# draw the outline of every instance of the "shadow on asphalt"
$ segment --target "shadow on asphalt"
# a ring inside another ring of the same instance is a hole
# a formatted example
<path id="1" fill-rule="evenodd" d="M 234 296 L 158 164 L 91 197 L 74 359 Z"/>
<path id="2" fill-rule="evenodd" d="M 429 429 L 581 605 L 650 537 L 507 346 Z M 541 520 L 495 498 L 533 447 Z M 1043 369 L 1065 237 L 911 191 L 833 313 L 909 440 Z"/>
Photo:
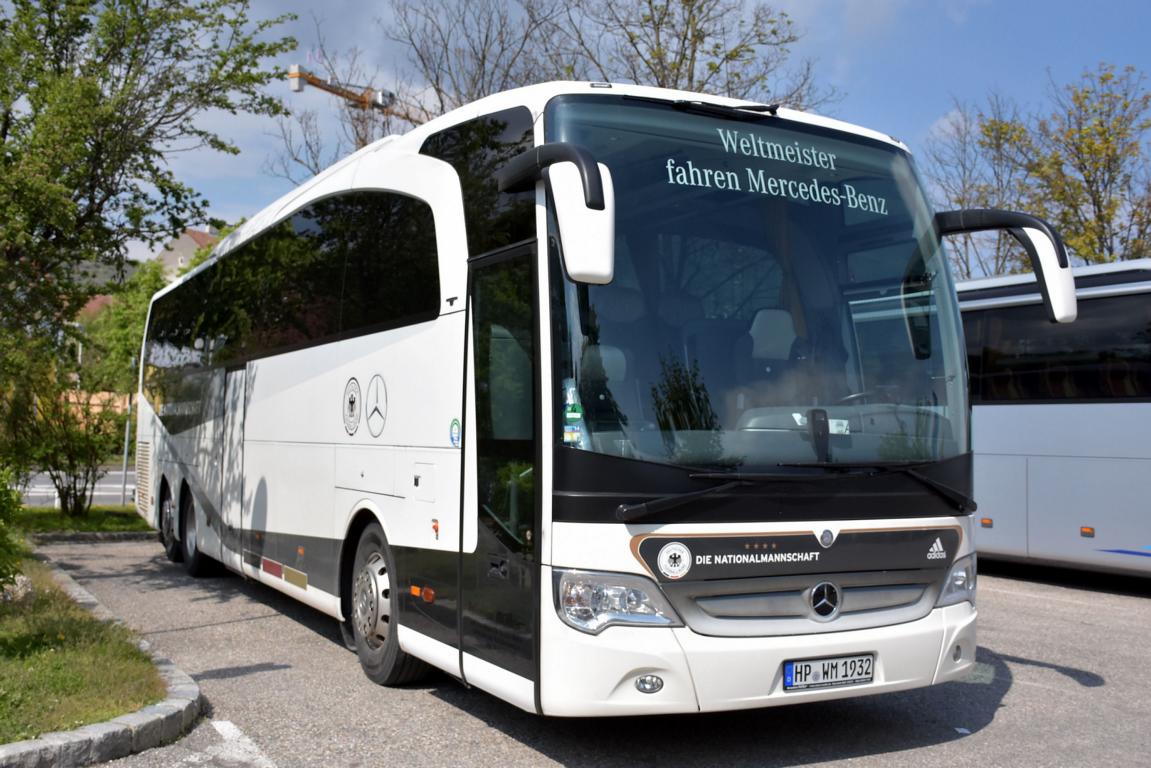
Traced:
<path id="1" fill-rule="evenodd" d="M 81 581 L 90 582 L 112 579 L 138 587 L 142 592 L 161 593 L 171 590 L 184 590 L 178 600 L 192 603 L 206 601 L 216 604 L 225 604 L 244 599 L 267 606 L 268 614 L 206 624 L 200 623 L 149 631 L 149 634 L 162 634 L 241 622 L 256 621 L 282 614 L 324 639 L 344 648 L 336 621 L 304 604 L 260 583 L 237 575 L 218 565 L 218 572 L 208 577 L 194 579 L 185 572 L 182 565 L 167 560 L 157 544 L 157 553 L 130 574 L 102 572 L 90 558 L 101 558 L 97 549 L 89 556 L 72 553 L 66 562 L 52 562 L 57 568 L 75 574 Z M 197 594 L 186 594 L 189 586 L 194 586 Z"/>
<path id="2" fill-rule="evenodd" d="M 1093 688 L 1105 685 L 1105 679 L 1099 674 L 1086 670 L 1030 659 L 1007 655 L 1003 655 L 999 657 L 1004 661 L 1020 665 L 1033 666 L 1038 668 L 1049 669 L 1063 675 L 1083 687 Z"/>
<path id="3" fill-rule="evenodd" d="M 291 665 L 265 662 L 256 664 L 212 669 L 191 676 L 197 683 L 209 680 L 233 679 L 266 672 L 291 669 Z"/>
<path id="4" fill-rule="evenodd" d="M 1014 681 L 1007 663 L 1040 663 L 1004 656 L 979 647 L 976 670 L 968 680 L 925 689 L 848 700 L 714 714 L 600 719 L 584 718 L 568 719 L 544 718 L 526 713 L 478 689 L 467 688 L 446 674 L 435 672 L 420 685 L 412 686 L 559 763 L 571 766 L 622 766 L 715 765 L 718 748 L 725 766 L 791 766 L 842 758 L 884 754 L 956 741 L 989 725 Z M 191 599 L 226 603 L 242 596 L 287 617 L 343 649 L 336 621 L 266 586 L 231 574 L 195 580 L 200 595 Z M 152 590 L 187 588 L 190 577 L 159 553 L 132 577 Z M 241 677 L 264 669 L 223 669 L 204 672 L 201 679 Z M 1064 673 L 1086 685 L 1101 684 L 1102 679 L 1091 673 L 1072 669 Z M 355 655 L 348 652 L 348 664 L 356 664 Z"/>
<path id="5" fill-rule="evenodd" d="M 978 666 L 968 681 L 911 691 L 846 700 L 712 714 L 603 719 L 550 719 L 530 715 L 481 692 L 456 686 L 435 686 L 430 693 L 565 766 L 667 766 L 672 765 L 793 766 L 847 758 L 880 755 L 956 741 L 979 731 L 991 723 L 1014 679 L 1004 658 L 981 647 L 977 653 Z"/>
<path id="6" fill-rule="evenodd" d="M 992 722 L 1014 680 L 1008 663 L 1050 668 L 1087 689 L 1106 684 L 1098 673 L 994 652 L 981 646 L 977 652 L 977 666 L 967 680 L 918 690 L 837 701 L 714 714 L 601 719 L 581 718 L 544 718 L 526 713 L 477 689 L 467 688 L 443 673 L 435 672 L 421 685 L 412 686 L 565 766 L 657 766 L 665 768 L 670 765 L 793 766 L 847 758 L 882 755 L 957 741 L 982 730 Z M 195 580 L 198 594 L 190 599 L 226 603 L 243 597 L 268 608 L 268 616 L 283 615 L 343 649 L 336 621 L 264 585 L 230 574 Z M 1151 594 L 1151 586 L 1137 579 L 999 564 L 986 568 L 981 560 L 981 571 L 1012 578 L 1023 578 L 1092 589 Z M 149 590 L 186 589 L 191 581 L 181 568 L 158 553 L 131 577 Z M 197 676 L 200 680 L 236 678 L 284 666 L 267 665 L 209 670 Z M 70 571 L 83 571 L 84 581 L 114 577 L 93 571 L 81 558 L 60 566 Z M 348 664 L 356 664 L 354 653 L 347 653 Z M 261 620 L 259 616 L 239 621 Z"/>
<path id="7" fill-rule="evenodd" d="M 981 555 L 978 564 L 980 575 L 988 575 L 1020 581 L 1026 581 L 1081 590 L 1137 597 L 1151 597 L 1151 573 L 1144 577 L 1128 575 L 1095 572 L 1028 563 L 1020 563 L 993 559 Z"/>

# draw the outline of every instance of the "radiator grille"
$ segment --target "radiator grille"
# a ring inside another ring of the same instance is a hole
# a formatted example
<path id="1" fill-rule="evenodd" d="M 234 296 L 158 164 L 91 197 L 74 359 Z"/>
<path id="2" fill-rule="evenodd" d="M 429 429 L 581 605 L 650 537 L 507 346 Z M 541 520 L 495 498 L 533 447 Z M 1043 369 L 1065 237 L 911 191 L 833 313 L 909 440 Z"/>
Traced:
<path id="1" fill-rule="evenodd" d="M 946 569 L 842 573 L 669 583 L 661 586 L 689 627 L 701 634 L 715 636 L 771 636 L 807 634 L 870 628 L 917 620 L 930 612 L 939 594 Z M 811 590 L 823 580 L 835 584 L 841 595 L 841 610 L 833 621 L 821 622 L 814 617 L 811 605 Z"/>
<path id="2" fill-rule="evenodd" d="M 152 459 L 150 442 L 137 442 L 136 451 L 136 507 L 139 514 L 146 520 L 152 523 L 151 484 L 151 469 Z"/>

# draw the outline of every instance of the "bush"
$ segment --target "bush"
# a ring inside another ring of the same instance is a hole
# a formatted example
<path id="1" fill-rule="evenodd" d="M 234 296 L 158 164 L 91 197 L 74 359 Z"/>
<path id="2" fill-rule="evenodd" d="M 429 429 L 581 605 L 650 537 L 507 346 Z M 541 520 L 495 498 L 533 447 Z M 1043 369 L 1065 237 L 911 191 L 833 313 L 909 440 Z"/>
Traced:
<path id="1" fill-rule="evenodd" d="M 12 487 L 14 481 L 12 473 L 7 468 L 0 466 L 0 587 L 12 583 L 19 572 L 24 548 L 22 542 L 13 534 L 12 521 L 15 514 L 21 507 L 20 496 Z"/>

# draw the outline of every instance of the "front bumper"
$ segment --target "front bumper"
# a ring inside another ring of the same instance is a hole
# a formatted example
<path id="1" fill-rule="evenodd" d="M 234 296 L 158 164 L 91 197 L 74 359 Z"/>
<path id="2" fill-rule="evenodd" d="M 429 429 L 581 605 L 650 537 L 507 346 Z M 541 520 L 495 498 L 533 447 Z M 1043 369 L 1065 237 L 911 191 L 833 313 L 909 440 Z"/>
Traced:
<path id="1" fill-rule="evenodd" d="M 975 663 L 977 610 L 967 602 L 933 610 L 922 619 L 897 625 L 853 631 L 799 636 L 735 638 L 702 636 L 685 627 L 675 629 L 611 627 L 594 637 L 565 626 L 552 610 L 545 609 L 542 622 L 540 698 L 544 714 L 558 716 L 591 716 L 724 711 L 845 698 L 922 687 L 963 677 Z M 874 681 L 868 684 L 788 692 L 783 691 L 783 664 L 786 660 L 849 655 L 875 653 Z M 639 693 L 634 684 L 636 677 L 649 674 L 660 675 L 665 685 L 657 694 Z"/>

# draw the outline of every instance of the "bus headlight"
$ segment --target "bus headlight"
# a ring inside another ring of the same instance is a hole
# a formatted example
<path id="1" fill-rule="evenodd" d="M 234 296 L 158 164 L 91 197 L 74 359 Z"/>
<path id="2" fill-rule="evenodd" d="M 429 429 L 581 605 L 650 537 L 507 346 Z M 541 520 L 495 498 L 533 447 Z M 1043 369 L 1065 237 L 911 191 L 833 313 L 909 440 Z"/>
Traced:
<path id="1" fill-rule="evenodd" d="M 958 559 L 953 565 L 944 584 L 943 589 L 935 607 L 942 607 L 967 601 L 974 605 L 976 593 L 976 555 L 972 554 L 966 557 Z"/>
<path id="2" fill-rule="evenodd" d="M 557 569 L 553 569 L 557 613 L 564 622 L 575 629 L 591 634 L 597 634 L 607 627 L 615 625 L 678 627 L 683 625 L 677 614 L 653 581 L 640 576 L 617 573 Z"/>

